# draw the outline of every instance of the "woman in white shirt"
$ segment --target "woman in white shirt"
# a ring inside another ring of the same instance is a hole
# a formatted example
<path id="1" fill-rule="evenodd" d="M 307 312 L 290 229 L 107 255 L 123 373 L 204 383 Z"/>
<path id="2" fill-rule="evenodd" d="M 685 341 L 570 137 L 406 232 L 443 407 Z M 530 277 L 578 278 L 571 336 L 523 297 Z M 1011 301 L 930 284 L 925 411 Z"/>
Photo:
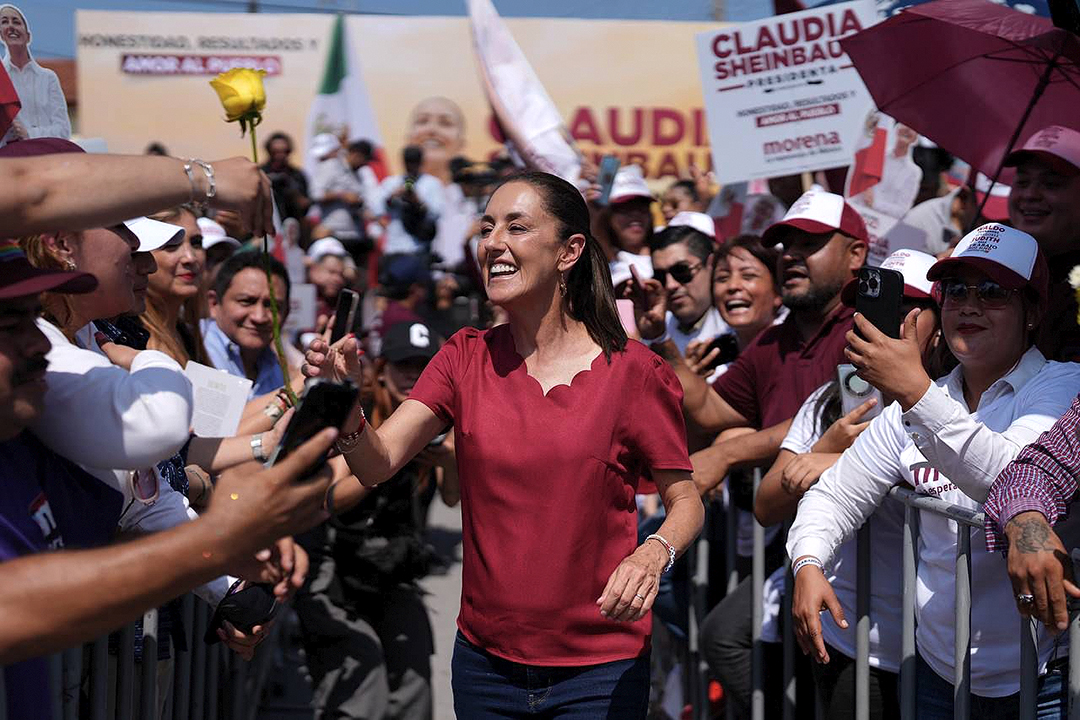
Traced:
<path id="1" fill-rule="evenodd" d="M 10 4 L 0 5 L 0 35 L 7 49 L 7 55 L 3 61 L 4 67 L 10 77 L 21 102 L 21 109 L 4 139 L 5 142 L 41 137 L 70 138 L 71 128 L 66 101 L 57 75 L 51 70 L 42 67 L 33 58 L 29 49 L 31 34 L 24 15 L 20 9 Z"/>
<path id="2" fill-rule="evenodd" d="M 755 516 L 766 527 L 793 517 L 800 498 L 842 454 L 882 408 L 879 399 L 872 398 L 842 417 L 840 382 L 832 380 L 813 393 L 802 405 L 782 443 L 779 455 L 764 479 L 755 498 Z M 887 497 L 869 520 L 871 557 L 869 654 L 870 676 L 870 720 L 899 719 L 897 695 L 901 637 L 901 581 L 899 569 L 896 549 L 902 541 L 903 505 Z M 926 273 L 937 259 L 918 251 L 900 250 L 886 258 L 881 267 L 901 271 L 904 281 L 903 312 L 920 309 L 918 333 L 923 364 L 931 376 L 943 375 L 956 364 L 940 337 L 939 314 Z M 813 667 L 818 692 L 827 720 L 845 720 L 854 716 L 855 627 L 842 628 L 827 622 L 821 630 L 831 663 Z M 855 615 L 857 578 L 855 538 L 851 538 L 836 549 L 829 580 L 846 615 Z M 786 568 L 779 569 L 768 581 L 766 596 L 773 587 L 782 594 Z M 841 295 L 845 304 L 854 305 L 857 280 L 852 280 Z M 769 610 L 779 605 L 766 603 Z"/>
<path id="3" fill-rule="evenodd" d="M 920 364 L 915 311 L 906 318 L 901 340 L 890 339 L 856 315 L 857 333 L 849 333 L 847 355 L 863 377 L 896 402 L 887 407 L 804 495 L 787 541 L 795 575 L 794 626 L 800 647 L 819 662 L 830 661 L 821 633 L 820 611 L 827 609 L 841 629 L 849 626 L 824 573 L 839 546 L 876 510 L 892 486 L 906 482 L 918 492 L 978 511 L 995 477 L 1023 446 L 1033 441 L 1065 411 L 1080 385 L 1080 366 L 1049 362 L 1031 344 L 1032 331 L 1041 317 L 1048 291 L 1048 269 L 1034 239 L 1025 233 L 992 223 L 965 236 L 951 256 L 930 268 L 928 279 L 939 281 L 943 337 L 960 364 L 953 372 L 933 383 Z M 922 513 L 917 584 L 918 705 L 921 719 L 952 718 L 956 524 L 943 517 Z M 1020 620 L 1002 556 L 977 552 L 972 558 L 972 641 L 971 664 L 972 717 L 1015 718 L 1018 712 Z M 1043 632 L 1039 645 L 1041 663 L 1051 660 L 1056 640 Z M 899 546 L 895 565 L 875 572 L 900 572 Z"/>

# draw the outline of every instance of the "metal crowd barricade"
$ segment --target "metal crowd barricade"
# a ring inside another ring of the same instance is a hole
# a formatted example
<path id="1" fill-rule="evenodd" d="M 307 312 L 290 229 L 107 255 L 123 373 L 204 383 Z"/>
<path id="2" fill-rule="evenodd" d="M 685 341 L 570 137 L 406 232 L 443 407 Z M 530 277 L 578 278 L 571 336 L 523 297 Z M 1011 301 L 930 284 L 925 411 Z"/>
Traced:
<path id="1" fill-rule="evenodd" d="M 915 598 L 920 512 L 928 512 L 948 518 L 957 523 L 954 667 L 954 719 L 963 720 L 970 718 L 971 626 L 971 529 L 983 527 L 984 514 L 920 494 L 904 487 L 895 487 L 889 493 L 906 507 L 901 548 L 903 569 L 900 683 L 900 713 L 904 720 L 917 719 L 916 689 Z M 858 533 L 857 561 L 855 719 L 866 720 L 870 717 L 869 690 L 869 617 L 871 562 L 869 525 L 865 523 Z M 751 720 L 764 720 L 764 675 L 761 633 L 765 551 L 764 528 L 755 522 L 752 572 L 753 592 L 753 613 L 751 683 Z M 1021 654 L 1020 720 L 1034 720 L 1037 712 L 1038 672 L 1037 621 L 1021 617 L 1019 638 Z M 792 718 L 795 710 L 794 643 L 791 627 L 792 578 L 789 570 L 785 587 L 782 622 L 784 650 L 783 677 L 783 718 Z M 729 502 L 727 524 L 727 592 L 733 590 L 738 581 L 735 569 L 736 509 Z M 1080 720 L 1080 662 L 1069 663 L 1067 718 Z M 1069 630 L 1070 647 L 1080 647 L 1080 614 L 1071 611 Z M 755 494 L 761 478 L 759 470 L 754 472 Z M 822 717 L 822 708 L 818 705 L 818 717 Z M 729 705 L 728 718 L 734 717 Z M 708 673 L 704 665 L 699 672 Z M 699 713 L 695 717 L 708 717 Z"/>
<path id="2" fill-rule="evenodd" d="M 182 651 L 173 645 L 171 672 L 159 677 L 158 648 L 159 639 L 158 610 L 149 611 L 143 615 L 143 656 L 154 661 L 135 663 L 135 623 L 127 625 L 118 631 L 115 654 L 110 654 L 108 636 L 51 656 L 49 661 L 53 720 L 159 720 L 255 720 L 273 657 L 277 623 L 260 646 L 252 662 L 247 663 L 221 645 L 207 646 L 202 640 L 210 615 L 209 605 L 189 594 L 182 597 L 180 606 L 187 649 Z M 4 672 L 0 672 L 0 720 L 7 720 L 7 706 L 3 683 Z M 169 702 L 164 702 L 158 695 L 159 685 L 170 693 Z"/>

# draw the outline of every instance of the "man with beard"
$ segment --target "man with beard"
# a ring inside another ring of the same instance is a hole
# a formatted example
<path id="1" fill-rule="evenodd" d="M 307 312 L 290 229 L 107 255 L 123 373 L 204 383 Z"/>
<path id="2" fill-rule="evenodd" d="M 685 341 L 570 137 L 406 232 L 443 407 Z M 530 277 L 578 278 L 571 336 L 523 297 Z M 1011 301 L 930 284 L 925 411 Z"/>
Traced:
<path id="1" fill-rule="evenodd" d="M 1037 348 L 1051 361 L 1080 361 L 1080 327 L 1077 323 L 1077 300 L 1067 278 L 1073 268 L 1080 264 L 1080 132 L 1060 126 L 1050 126 L 1034 134 L 1021 149 L 1007 156 L 1004 165 L 1017 168 L 1008 202 L 1010 225 L 1035 237 L 1049 264 L 1051 275 L 1050 299 L 1045 317 L 1051 320 L 1042 323 L 1036 342 Z"/>
<path id="2" fill-rule="evenodd" d="M 713 491 L 733 469 L 771 465 L 794 416 L 805 399 L 836 372 L 836 365 L 846 362 L 843 352 L 854 312 L 839 301 L 842 288 L 866 261 L 868 234 L 859 214 L 839 195 L 812 190 L 800 197 L 781 221 L 768 228 L 761 239 L 765 245 L 783 245 L 780 261 L 781 299 L 790 312 L 784 322 L 763 331 L 710 387 L 681 360 L 672 342 L 663 343 L 659 352 L 673 363 L 684 389 L 684 409 L 693 422 L 712 433 L 735 428 L 744 429 L 735 437 L 721 435 L 714 445 L 693 454 L 694 479 L 702 495 Z M 702 647 L 707 649 L 710 666 L 736 707 L 750 707 L 750 644 L 752 586 L 747 580 L 712 611 L 702 626 Z M 767 550 L 766 575 L 782 562 L 782 537 L 775 532 Z M 739 487 L 728 489 L 737 504 Z M 778 700 L 782 693 L 770 693 Z"/>

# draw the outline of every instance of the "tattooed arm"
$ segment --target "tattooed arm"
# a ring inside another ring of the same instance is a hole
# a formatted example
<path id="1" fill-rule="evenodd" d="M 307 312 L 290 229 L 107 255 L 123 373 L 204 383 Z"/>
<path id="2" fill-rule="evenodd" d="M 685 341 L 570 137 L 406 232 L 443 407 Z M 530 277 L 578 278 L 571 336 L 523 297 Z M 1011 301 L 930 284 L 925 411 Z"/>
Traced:
<path id="1" fill-rule="evenodd" d="M 1043 514 L 1036 511 L 1027 511 L 1016 515 L 1005 524 L 1005 532 L 1008 542 L 1008 573 L 1016 595 L 1033 595 L 1034 603 L 1017 603 L 1021 614 L 1029 615 L 1061 631 L 1068 627 L 1067 594 L 1080 599 L 1080 591 L 1075 584 L 1070 558 L 1062 543 Z"/>

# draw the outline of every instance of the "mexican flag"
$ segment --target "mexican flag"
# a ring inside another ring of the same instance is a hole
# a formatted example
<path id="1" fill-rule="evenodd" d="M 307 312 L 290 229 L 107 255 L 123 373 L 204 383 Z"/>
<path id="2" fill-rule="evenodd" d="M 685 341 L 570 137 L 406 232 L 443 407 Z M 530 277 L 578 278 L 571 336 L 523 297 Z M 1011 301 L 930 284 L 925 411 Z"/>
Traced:
<path id="1" fill-rule="evenodd" d="M 343 15 L 338 15 L 331 30 L 322 80 L 308 115 L 305 143 L 305 147 L 310 148 L 314 137 L 323 133 L 330 133 L 344 137 L 349 141 L 368 139 L 377 149 L 381 144 L 381 138 L 366 86 L 363 80 L 359 59 L 349 43 Z M 305 169 L 310 178 L 317 163 L 310 157 L 305 155 Z"/>

